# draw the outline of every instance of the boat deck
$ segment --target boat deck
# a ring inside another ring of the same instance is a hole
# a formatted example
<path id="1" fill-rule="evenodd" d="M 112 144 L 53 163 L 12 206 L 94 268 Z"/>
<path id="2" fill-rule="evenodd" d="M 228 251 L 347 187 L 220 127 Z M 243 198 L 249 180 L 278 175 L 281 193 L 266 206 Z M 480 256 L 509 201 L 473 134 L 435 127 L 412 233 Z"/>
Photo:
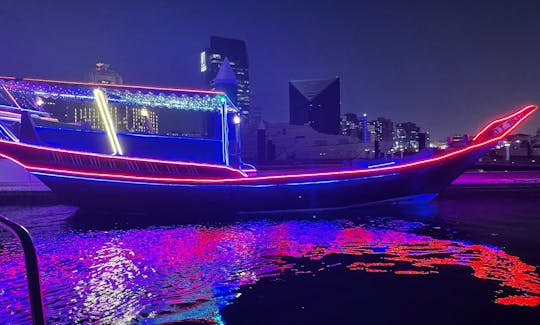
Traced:
<path id="1" fill-rule="evenodd" d="M 330 172 L 349 169 L 342 164 L 316 164 L 312 165 L 291 165 L 257 166 L 258 170 L 251 172 L 245 172 L 250 176 L 271 176 L 285 174 L 307 173 L 318 172 Z"/>

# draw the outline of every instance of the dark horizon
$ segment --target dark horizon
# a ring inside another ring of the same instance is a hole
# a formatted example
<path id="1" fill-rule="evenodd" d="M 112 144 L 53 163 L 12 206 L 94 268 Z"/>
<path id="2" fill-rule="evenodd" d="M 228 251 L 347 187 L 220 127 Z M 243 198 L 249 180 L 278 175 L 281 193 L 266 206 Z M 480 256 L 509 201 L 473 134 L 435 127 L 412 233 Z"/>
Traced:
<path id="1" fill-rule="evenodd" d="M 540 4 L 533 2 L 472 3 L 464 2 L 350 3 L 346 1 L 335 3 L 294 2 L 284 5 L 238 1 L 223 6 L 221 2 L 189 3 L 163 0 L 153 1 L 93 1 L 84 3 L 60 0 L 45 3 L 35 0 L 7 0 L 0 13 L 4 25 L 3 42 L 4 46 L 3 59 L 0 63 L 0 75 L 72 80 L 83 80 L 97 61 L 107 62 L 124 77 L 124 83 L 184 87 L 204 87 L 204 79 L 199 70 L 199 56 L 213 35 L 246 40 L 249 55 L 253 106 L 262 106 L 264 118 L 273 121 L 288 121 L 288 81 L 297 79 L 341 78 L 342 113 L 367 113 L 371 120 L 379 116 L 391 118 L 395 122 L 413 121 L 431 133 L 434 140 L 456 133 L 473 133 L 486 121 L 527 103 L 540 104 L 538 81 L 540 74 L 540 43 L 537 39 L 540 23 L 536 16 Z M 536 116 L 519 131 L 532 134 L 540 127 L 540 116 Z"/>

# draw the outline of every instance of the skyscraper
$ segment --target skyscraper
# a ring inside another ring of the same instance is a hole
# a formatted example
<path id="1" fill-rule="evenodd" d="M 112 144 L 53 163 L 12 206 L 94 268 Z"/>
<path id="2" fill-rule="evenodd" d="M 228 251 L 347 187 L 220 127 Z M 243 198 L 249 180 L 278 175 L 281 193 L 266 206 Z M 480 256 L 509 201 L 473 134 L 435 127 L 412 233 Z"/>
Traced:
<path id="1" fill-rule="evenodd" d="M 121 132 L 136 132 L 156 134 L 159 132 L 159 113 L 154 109 L 142 107 L 135 107 L 108 102 L 111 117 L 116 131 Z M 82 101 L 78 102 L 59 99 L 49 98 L 44 105 L 47 111 L 51 112 L 60 121 L 66 123 L 74 123 L 94 129 L 105 129 L 103 120 L 94 104 Z"/>
<path id="2" fill-rule="evenodd" d="M 250 103 L 250 92 L 249 65 L 248 56 L 245 41 L 213 36 L 210 39 L 210 47 L 201 52 L 200 57 L 200 70 L 204 75 L 205 81 L 211 89 L 216 90 L 214 81 L 226 57 L 227 58 L 237 81 L 237 88 L 236 103 L 239 109 L 245 114 L 249 111 Z"/>
<path id="3" fill-rule="evenodd" d="M 359 130 L 360 128 L 360 122 L 357 115 L 353 113 L 345 113 L 341 118 L 340 124 L 341 128 L 341 134 L 344 135 L 352 136 L 360 138 Z"/>
<path id="4" fill-rule="evenodd" d="M 112 69 L 110 69 L 110 65 L 99 61 L 96 65 L 96 69 L 91 72 L 89 76 L 89 81 L 94 83 L 107 84 L 122 84 L 123 80 L 119 73 Z"/>
<path id="5" fill-rule="evenodd" d="M 117 131 L 122 132 L 131 132 L 158 133 L 158 127 L 159 121 L 158 112 L 152 109 L 142 108 L 136 108 L 124 105 L 109 103 L 111 118 Z M 95 106 L 82 102 L 78 103 L 71 101 L 54 100 L 49 100 L 49 109 L 55 112 L 60 121 L 64 122 L 81 124 L 96 129 L 104 129 L 104 125 L 99 113 Z M 122 84 L 123 80 L 120 74 L 116 71 L 110 68 L 109 64 L 101 62 L 97 62 L 94 70 L 90 72 L 89 77 L 90 82 L 101 84 Z"/>
<path id="6" fill-rule="evenodd" d="M 387 141 L 392 142 L 394 139 L 394 123 L 390 119 L 379 117 L 377 119 L 369 122 L 370 125 L 372 125 L 372 137 L 374 141 Z"/>
<path id="7" fill-rule="evenodd" d="M 419 141 L 420 128 L 415 123 L 409 122 L 404 122 L 402 123 L 396 123 L 396 130 L 395 136 L 396 144 L 402 148 L 406 151 L 417 152 L 420 146 Z"/>
<path id="8" fill-rule="evenodd" d="M 340 134 L 340 78 L 336 78 L 323 80 L 297 80 L 289 82 L 290 124 L 297 125 L 309 125 L 318 132 L 329 134 Z"/>

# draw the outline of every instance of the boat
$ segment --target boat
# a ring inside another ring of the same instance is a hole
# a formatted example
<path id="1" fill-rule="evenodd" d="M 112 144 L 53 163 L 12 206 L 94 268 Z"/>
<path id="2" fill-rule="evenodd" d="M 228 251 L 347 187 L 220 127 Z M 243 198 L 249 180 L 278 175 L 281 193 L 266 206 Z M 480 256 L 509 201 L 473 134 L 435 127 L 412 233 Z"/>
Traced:
<path id="1" fill-rule="evenodd" d="M 336 209 L 385 202 L 429 200 L 435 197 L 456 178 L 524 122 L 538 109 L 535 105 L 527 105 L 488 123 L 461 146 L 439 151 L 432 151 L 405 159 L 369 164 L 350 162 L 339 168 L 306 168 L 302 170 L 258 170 L 252 165 L 242 161 L 239 131 L 241 118 L 239 110 L 224 92 L 139 86 L 116 85 L 0 77 L 0 156 L 13 161 L 38 178 L 63 200 L 87 210 L 136 212 L 183 211 L 283 211 Z M 190 134 L 157 134 L 150 115 L 156 112 L 178 111 L 203 114 L 206 118 L 198 119 L 204 130 Z M 78 121 L 67 121 L 69 110 L 78 112 Z M 129 125 L 128 117 L 139 121 L 138 126 Z M 126 130 L 119 130 L 118 123 L 123 118 Z M 87 121 L 81 118 L 86 113 Z"/>

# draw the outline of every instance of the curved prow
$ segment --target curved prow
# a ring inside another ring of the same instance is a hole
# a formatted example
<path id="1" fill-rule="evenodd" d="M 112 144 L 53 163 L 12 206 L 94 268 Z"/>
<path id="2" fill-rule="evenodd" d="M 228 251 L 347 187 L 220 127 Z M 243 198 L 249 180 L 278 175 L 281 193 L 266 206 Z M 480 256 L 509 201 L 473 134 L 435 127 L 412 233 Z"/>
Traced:
<path id="1" fill-rule="evenodd" d="M 527 119 L 536 111 L 538 107 L 534 105 L 528 105 L 508 115 L 494 120 L 481 129 L 481 130 L 473 139 L 473 143 L 481 143 L 491 141 L 498 141 L 504 138 L 520 125 Z"/>

